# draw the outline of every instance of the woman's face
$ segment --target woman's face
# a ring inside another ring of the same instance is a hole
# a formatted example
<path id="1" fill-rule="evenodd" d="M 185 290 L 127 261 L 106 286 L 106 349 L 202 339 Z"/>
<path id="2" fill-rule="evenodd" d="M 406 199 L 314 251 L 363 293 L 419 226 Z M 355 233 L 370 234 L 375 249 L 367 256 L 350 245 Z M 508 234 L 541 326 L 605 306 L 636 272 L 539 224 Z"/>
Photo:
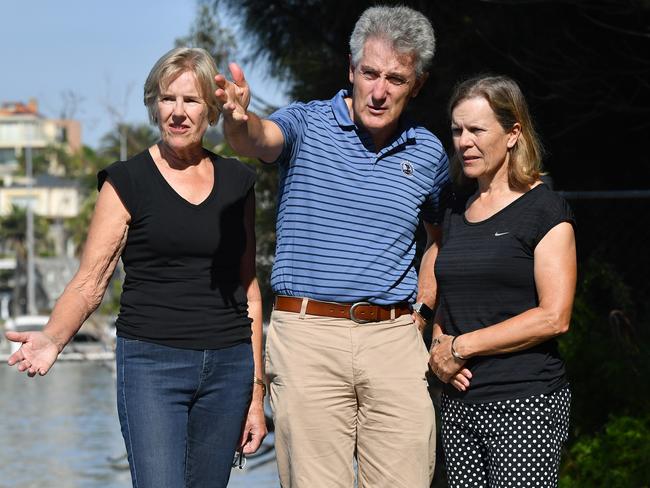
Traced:
<path id="1" fill-rule="evenodd" d="M 517 122 L 509 131 L 503 129 L 486 99 L 481 97 L 476 97 L 460 101 L 452 111 L 452 122 L 451 127 L 454 146 L 459 159 L 462 163 L 464 173 L 467 178 L 478 178 L 482 176 L 488 176 L 492 177 L 501 169 L 508 169 L 504 164 L 508 158 L 508 150 L 514 146 L 520 133 L 520 126 Z"/>
<path id="2" fill-rule="evenodd" d="M 161 90 L 158 101 L 158 123 L 163 142 L 175 150 L 183 150 L 201 146 L 203 136 L 209 124 L 208 119 L 208 109 L 207 105 L 201 96 L 195 74 L 187 70 L 173 80 L 165 89 Z"/>

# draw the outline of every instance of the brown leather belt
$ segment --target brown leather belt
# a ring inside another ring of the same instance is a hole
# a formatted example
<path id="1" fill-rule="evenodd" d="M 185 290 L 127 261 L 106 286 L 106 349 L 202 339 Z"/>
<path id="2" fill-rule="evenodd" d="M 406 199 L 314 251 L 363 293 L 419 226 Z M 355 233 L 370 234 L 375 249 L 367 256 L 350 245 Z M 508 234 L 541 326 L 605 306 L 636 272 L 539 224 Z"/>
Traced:
<path id="1" fill-rule="evenodd" d="M 352 304 L 329 302 L 325 302 L 309 299 L 304 314 L 320 316 L 349 319 L 357 323 L 361 323 L 375 322 L 389 320 L 411 313 L 411 307 L 408 303 L 404 302 L 393 305 L 376 305 L 366 302 L 357 302 Z M 297 313 L 301 312 L 303 297 L 276 296 L 274 310 Z M 394 315 L 391 313 L 394 309 Z"/>

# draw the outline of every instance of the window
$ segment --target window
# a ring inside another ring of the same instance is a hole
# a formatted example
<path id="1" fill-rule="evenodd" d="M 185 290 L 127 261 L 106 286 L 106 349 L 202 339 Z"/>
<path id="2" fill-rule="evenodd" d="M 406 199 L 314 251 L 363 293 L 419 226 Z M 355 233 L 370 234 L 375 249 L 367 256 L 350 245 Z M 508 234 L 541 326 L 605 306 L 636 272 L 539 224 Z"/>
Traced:
<path id="1" fill-rule="evenodd" d="M 0 165 L 11 164 L 18 164 L 18 161 L 15 152 L 14 148 L 0 148 Z"/>

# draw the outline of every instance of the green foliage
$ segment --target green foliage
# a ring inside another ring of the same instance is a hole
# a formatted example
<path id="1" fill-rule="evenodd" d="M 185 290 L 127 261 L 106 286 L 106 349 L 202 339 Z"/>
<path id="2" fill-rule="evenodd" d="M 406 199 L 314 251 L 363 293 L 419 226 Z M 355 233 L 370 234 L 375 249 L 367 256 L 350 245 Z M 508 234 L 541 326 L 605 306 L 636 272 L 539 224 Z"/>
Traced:
<path id="1" fill-rule="evenodd" d="M 605 424 L 610 415 L 639 415 L 650 410 L 650 382 L 646 381 L 650 374 L 650 347 L 647 324 L 643 324 L 635 315 L 636 306 L 631 291 L 615 268 L 599 254 L 593 254 L 584 266 L 584 277 L 579 285 L 576 296 L 570 332 L 560 339 L 560 350 L 565 360 L 573 391 L 572 423 L 574 434 L 579 436 L 597 431 Z"/>
<path id="2" fill-rule="evenodd" d="M 51 173 L 75 180 L 81 183 L 83 189 L 87 190 L 93 188 L 96 183 L 96 173 L 110 162 L 108 158 L 98 153 L 88 146 L 83 146 L 78 152 L 71 152 L 67 150 L 59 145 L 52 144 L 34 153 L 32 160 L 33 174 L 36 175 L 47 173 Z M 24 152 L 19 159 L 20 168 L 17 171 L 18 174 L 25 174 L 25 157 Z"/>
<path id="3" fill-rule="evenodd" d="M 649 487 L 650 478 L 650 415 L 646 413 L 643 417 L 612 416 L 602 431 L 595 435 L 582 437 L 571 447 L 561 473 L 559 488 L 582 488 L 603 487 L 616 488 Z"/>
<path id="4" fill-rule="evenodd" d="M 127 157 L 131 157 L 153 145 L 158 141 L 159 137 L 157 129 L 147 124 L 118 124 L 114 131 L 110 131 L 103 136 L 100 142 L 100 147 L 99 154 L 109 162 L 118 161 L 120 157 L 121 137 L 126 137 L 127 153 Z"/>
<path id="5" fill-rule="evenodd" d="M 649 73 L 647 23 L 650 12 L 647 1 L 629 0 L 608 1 L 596 0 L 466 0 L 444 1 L 416 0 L 383 0 L 381 4 L 403 4 L 423 12 L 432 22 L 436 33 L 437 47 L 429 79 L 409 108 L 413 116 L 434 132 L 450 147 L 447 102 L 455 82 L 468 76 L 486 72 L 507 74 L 518 80 L 526 93 L 541 134 L 553 157 L 545 163 L 559 188 L 583 189 L 647 187 L 650 176 L 650 165 L 621 165 L 611 172 L 611 161 L 632 161 L 638 158 L 637 150 L 631 145 L 621 145 L 620 141 L 633 137 L 643 138 L 650 113 L 648 77 Z M 348 86 L 348 42 L 354 23 L 362 11 L 378 2 L 367 0 L 211 0 L 217 9 L 226 7 L 232 15 L 240 19 L 254 49 L 249 58 L 250 63 L 267 60 L 275 76 L 284 81 L 292 98 L 301 101 L 331 98 L 338 89 Z M 586 158 L 578 140 L 598 141 L 598 155 Z M 623 117 L 626 124 L 613 123 Z M 260 89 L 252 85 L 253 96 Z"/>
<path id="6" fill-rule="evenodd" d="M 83 146 L 79 152 L 71 153 L 58 146 L 53 145 L 47 147 L 33 159 L 35 172 L 46 172 L 50 167 L 50 161 L 54 161 L 54 167 L 66 177 L 74 180 L 80 183 L 80 190 L 85 199 L 78 217 L 66 219 L 64 225 L 68 233 L 79 250 L 86 237 L 88 227 L 96 199 L 97 172 L 109 164 L 111 160 L 87 146 Z M 0 219 L 0 241 L 6 250 L 10 250 L 22 259 L 25 253 L 26 218 L 24 209 L 14 208 L 10 214 Z M 34 215 L 35 229 L 35 255 L 44 256 L 54 255 L 54 244 L 48 236 L 49 230 L 49 221 L 45 218 Z"/>
<path id="7" fill-rule="evenodd" d="M 14 206 L 9 214 L 0 218 L 0 242 L 3 244 L 4 252 L 12 252 L 20 259 L 24 258 L 26 254 L 26 241 L 27 224 L 26 209 Z M 53 245 L 48 236 L 49 230 L 49 224 L 48 219 L 34 215 L 34 239 L 35 247 L 34 251 L 37 256 L 49 256 L 53 254 Z"/>
<path id="8" fill-rule="evenodd" d="M 60 155 L 66 153 L 63 149 L 54 145 L 52 145 L 42 149 L 32 149 L 32 175 L 40 174 L 47 172 L 50 167 L 50 162 L 53 158 L 56 162 Z M 21 154 L 18 158 L 19 165 L 16 173 L 20 175 L 26 175 L 27 160 L 26 150 L 23 150 Z"/>
<path id="9" fill-rule="evenodd" d="M 84 201 L 77 216 L 66 220 L 65 225 L 66 231 L 73 241 L 76 250 L 76 254 L 80 254 L 84 243 L 86 239 L 88 230 L 96 201 L 98 195 L 98 191 L 91 191 Z"/>
<path id="10" fill-rule="evenodd" d="M 254 62 L 261 58 L 268 61 L 273 75 L 287 82 L 293 98 L 301 100 L 330 97 L 347 82 L 348 49 L 347 44 L 352 26 L 358 15 L 369 2 L 332 0 L 328 1 L 270 0 L 215 0 L 215 8 L 229 7 L 232 14 L 240 18 L 246 31 L 254 39 L 251 45 L 257 46 L 251 54 L 249 61 Z"/>
<path id="11" fill-rule="evenodd" d="M 207 2 L 198 2 L 197 7 L 197 12 L 194 23 L 188 36 L 177 38 L 175 42 L 175 47 L 197 47 L 202 48 L 209 52 L 214 59 L 217 66 L 220 71 L 225 71 L 228 61 L 232 58 L 232 54 L 237 46 L 234 36 L 228 28 L 222 26 L 218 17 L 212 15 L 210 7 Z"/>

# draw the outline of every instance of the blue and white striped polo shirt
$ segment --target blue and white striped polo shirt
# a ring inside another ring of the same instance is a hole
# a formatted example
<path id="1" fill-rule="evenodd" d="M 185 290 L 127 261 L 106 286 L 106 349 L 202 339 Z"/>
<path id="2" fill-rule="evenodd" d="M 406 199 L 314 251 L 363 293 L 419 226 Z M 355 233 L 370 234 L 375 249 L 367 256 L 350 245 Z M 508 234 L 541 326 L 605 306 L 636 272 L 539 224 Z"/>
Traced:
<path id="1" fill-rule="evenodd" d="M 420 216 L 428 222 L 439 223 L 439 193 L 448 182 L 448 159 L 438 138 L 422 127 L 403 124 L 396 138 L 377 154 L 370 135 L 356 127 L 351 119 L 344 98 L 350 95 L 343 89 L 332 100 L 292 104 L 274 113 L 270 119 L 279 126 L 284 136 L 284 149 L 278 160 L 280 167 L 276 254 L 271 280 L 273 291 L 278 294 L 341 302 L 369 301 L 380 305 L 414 300 L 417 292 L 417 276 L 414 268 L 415 234 Z"/>

